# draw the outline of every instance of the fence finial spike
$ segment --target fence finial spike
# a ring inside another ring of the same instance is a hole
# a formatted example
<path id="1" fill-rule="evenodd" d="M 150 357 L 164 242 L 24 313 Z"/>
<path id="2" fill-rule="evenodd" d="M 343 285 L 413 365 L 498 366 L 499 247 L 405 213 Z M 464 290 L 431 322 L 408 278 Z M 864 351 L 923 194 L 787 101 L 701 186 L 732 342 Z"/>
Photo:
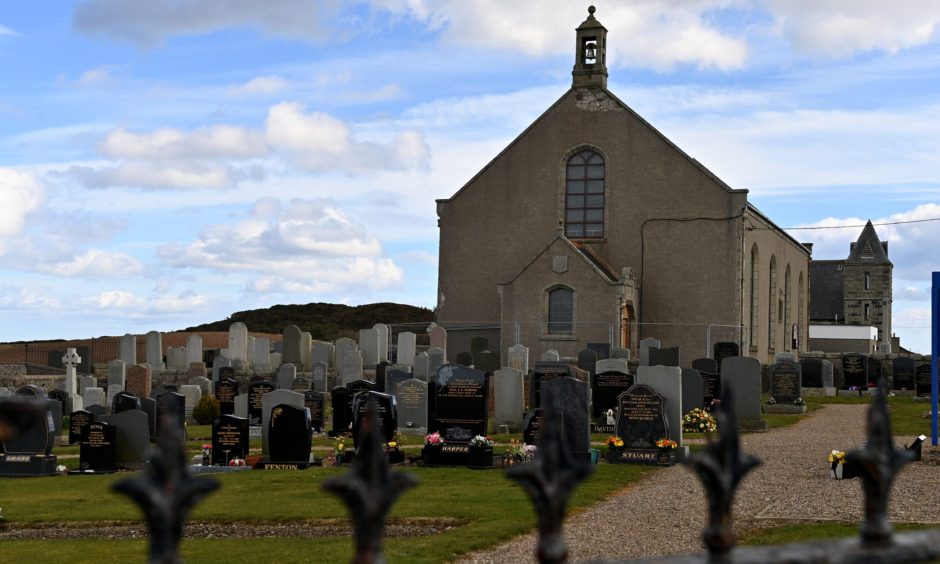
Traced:
<path id="1" fill-rule="evenodd" d="M 709 436 L 709 443 L 704 449 L 692 454 L 685 463 L 697 473 L 705 489 L 709 507 L 709 523 L 703 533 L 703 540 L 710 553 L 714 556 L 726 555 L 734 546 L 737 541 L 732 528 L 732 516 L 731 511 L 735 492 L 740 482 L 746 474 L 761 463 L 759 459 L 740 450 L 740 443 L 733 403 L 733 393 L 730 386 L 723 387 L 719 409 L 715 415 L 718 423 L 719 441 L 715 442 Z"/>

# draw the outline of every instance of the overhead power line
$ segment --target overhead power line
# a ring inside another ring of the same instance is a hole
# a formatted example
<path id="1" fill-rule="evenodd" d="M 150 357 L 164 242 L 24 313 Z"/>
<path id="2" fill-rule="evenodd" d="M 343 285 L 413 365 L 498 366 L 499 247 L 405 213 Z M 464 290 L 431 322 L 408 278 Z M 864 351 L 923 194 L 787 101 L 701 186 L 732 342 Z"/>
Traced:
<path id="1" fill-rule="evenodd" d="M 789 227 L 781 228 L 784 230 L 815 230 L 834 229 L 857 228 L 864 228 L 866 224 L 861 224 L 859 225 L 822 226 L 806 227 Z M 924 219 L 900 221 L 877 223 L 871 224 L 874 226 L 884 226 L 906 224 L 929 222 L 940 221 L 940 218 L 927 218 L 929 219 Z"/>

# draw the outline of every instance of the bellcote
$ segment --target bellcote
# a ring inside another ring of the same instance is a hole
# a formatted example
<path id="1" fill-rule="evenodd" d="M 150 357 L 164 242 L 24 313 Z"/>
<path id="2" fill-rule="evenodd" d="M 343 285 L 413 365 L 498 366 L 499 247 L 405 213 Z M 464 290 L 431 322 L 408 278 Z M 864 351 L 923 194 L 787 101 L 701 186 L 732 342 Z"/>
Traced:
<path id="1" fill-rule="evenodd" d="M 572 87 L 598 86 L 606 89 L 608 74 L 606 64 L 606 43 L 607 29 L 594 17 L 595 7 L 591 5 L 588 9 L 589 14 L 587 18 L 576 30 L 576 60 L 572 71 L 573 79 Z"/>

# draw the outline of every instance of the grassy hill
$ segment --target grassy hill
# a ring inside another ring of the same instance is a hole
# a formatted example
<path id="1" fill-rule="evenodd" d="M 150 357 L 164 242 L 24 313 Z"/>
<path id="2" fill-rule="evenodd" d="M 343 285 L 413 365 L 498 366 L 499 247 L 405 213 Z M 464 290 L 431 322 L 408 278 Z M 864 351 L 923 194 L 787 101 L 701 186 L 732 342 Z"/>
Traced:
<path id="1" fill-rule="evenodd" d="M 324 303 L 309 303 L 311 304 L 277 305 L 269 308 L 236 312 L 227 319 L 186 328 L 186 332 L 217 331 L 226 331 L 233 322 L 243 322 L 251 332 L 268 333 L 281 333 L 285 327 L 292 324 L 298 326 L 301 330 L 310 332 L 313 338 L 319 340 L 333 340 L 340 337 L 358 338 L 358 329 L 370 328 L 376 323 L 385 323 L 389 324 L 427 322 L 433 321 L 433 310 L 403 304 L 387 303 L 377 303 L 358 306 Z"/>

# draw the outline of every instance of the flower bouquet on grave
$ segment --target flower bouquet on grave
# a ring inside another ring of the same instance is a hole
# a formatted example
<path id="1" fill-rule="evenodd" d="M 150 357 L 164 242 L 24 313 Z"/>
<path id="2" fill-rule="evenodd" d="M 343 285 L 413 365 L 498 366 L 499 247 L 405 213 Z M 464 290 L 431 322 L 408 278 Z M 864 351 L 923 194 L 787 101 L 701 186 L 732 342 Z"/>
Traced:
<path id="1" fill-rule="evenodd" d="M 511 439 L 510 443 L 510 447 L 506 450 L 505 455 L 506 464 L 509 465 L 519 464 L 525 462 L 533 460 L 537 449 L 535 445 L 528 445 L 516 439 Z"/>
<path id="2" fill-rule="evenodd" d="M 846 464 L 846 456 L 845 452 L 837 450 L 832 450 L 828 456 L 827 459 L 830 464 L 830 474 L 832 478 L 840 480 L 845 479 L 851 479 L 856 477 L 856 473 L 852 467 Z"/>
<path id="3" fill-rule="evenodd" d="M 655 442 L 655 446 L 661 451 L 667 452 L 671 452 L 678 447 L 677 442 L 667 438 L 661 438 Z"/>
<path id="4" fill-rule="evenodd" d="M 797 406 L 805 406 L 806 404 L 805 400 L 802 399 L 804 398 L 799 397 L 795 399 L 794 398 L 793 404 Z"/>
<path id="5" fill-rule="evenodd" d="M 470 439 L 468 446 L 471 448 L 485 448 L 493 446 L 494 441 L 488 437 L 477 435 Z"/>
<path id="6" fill-rule="evenodd" d="M 425 445 L 432 447 L 442 447 L 445 443 L 445 441 L 438 431 L 430 434 L 426 435 L 425 440 Z"/>
<path id="7" fill-rule="evenodd" d="M 384 450 L 388 459 L 389 463 L 399 463 L 404 462 L 404 456 L 400 448 L 401 440 L 400 442 L 400 437 L 397 432 L 393 437 L 393 439 L 384 445 Z"/>
<path id="8" fill-rule="evenodd" d="M 335 439 L 334 446 L 328 454 L 327 458 L 328 462 L 328 465 L 335 466 L 341 465 L 345 460 L 345 436 L 340 436 Z"/>
<path id="9" fill-rule="evenodd" d="M 246 466 L 246 462 L 245 459 L 236 457 L 229 461 L 229 466 L 236 467 L 242 467 Z"/>
<path id="10" fill-rule="evenodd" d="M 694 408 L 683 416 L 682 423 L 683 432 L 704 432 L 706 433 L 717 431 L 717 421 L 713 415 L 701 408 Z"/>
<path id="11" fill-rule="evenodd" d="M 619 451 L 624 448 L 624 443 L 621 437 L 617 436 L 610 436 L 607 440 L 606 444 L 609 452 L 614 451 Z"/>
<path id="12" fill-rule="evenodd" d="M 207 466 L 211 465 L 212 444 L 208 443 L 202 444 L 202 458 L 203 456 L 202 465 Z"/>

